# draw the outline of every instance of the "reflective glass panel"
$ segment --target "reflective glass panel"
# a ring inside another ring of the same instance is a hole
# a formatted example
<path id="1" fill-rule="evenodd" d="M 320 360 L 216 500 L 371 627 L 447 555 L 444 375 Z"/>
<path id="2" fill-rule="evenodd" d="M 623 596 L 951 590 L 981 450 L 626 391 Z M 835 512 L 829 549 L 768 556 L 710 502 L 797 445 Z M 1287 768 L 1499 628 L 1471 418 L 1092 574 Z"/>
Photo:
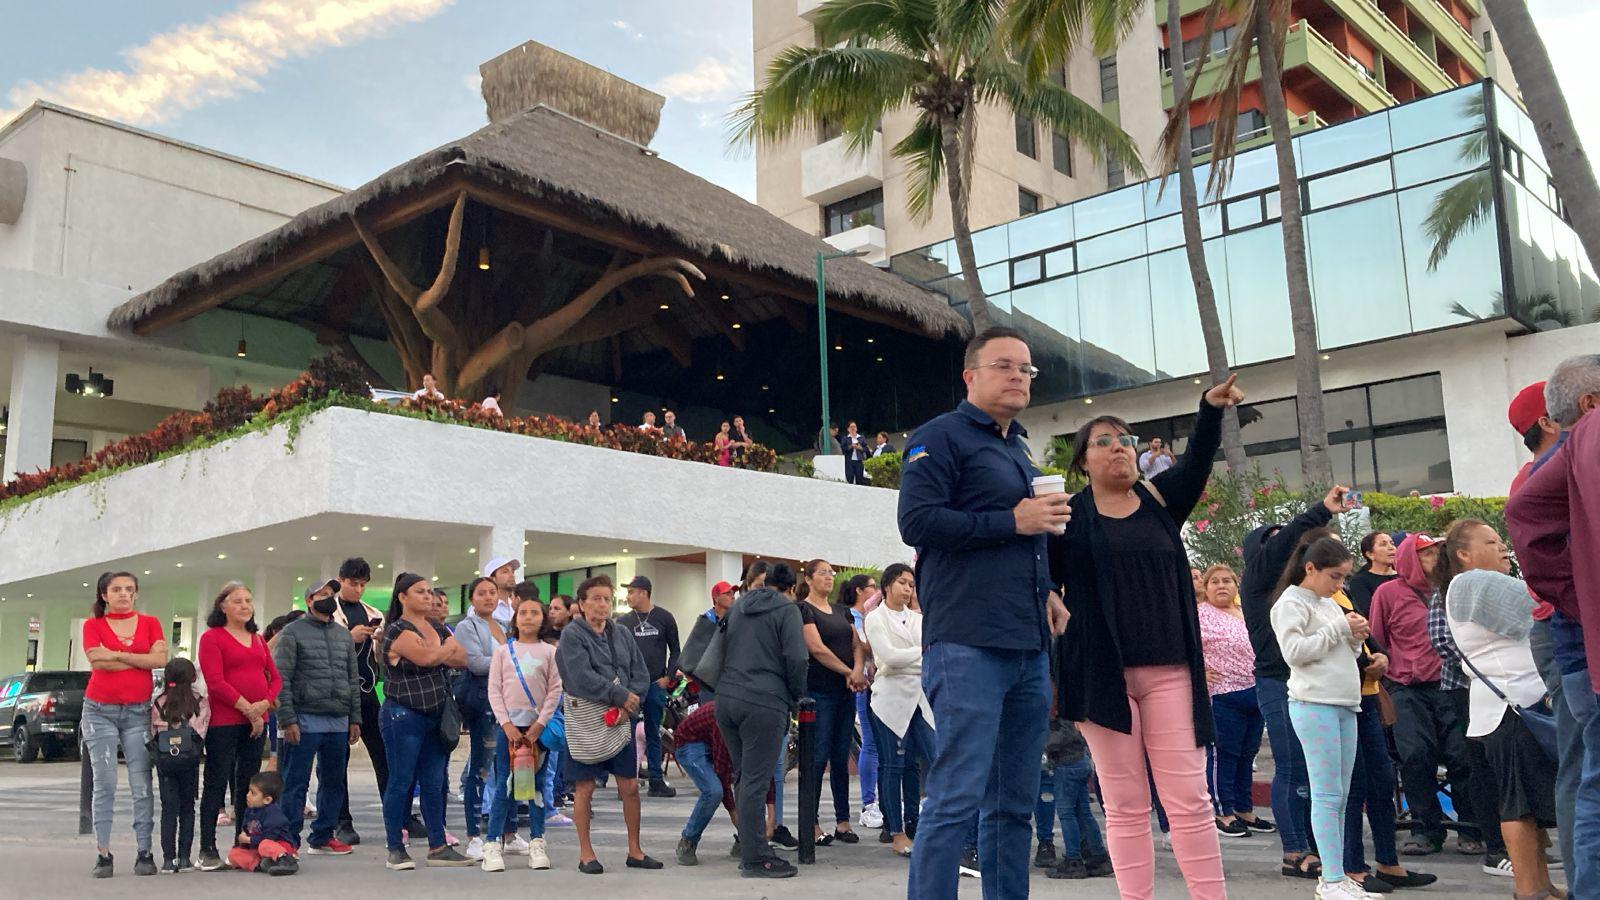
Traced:
<path id="1" fill-rule="evenodd" d="M 1242 438 L 1247 446 L 1297 438 L 1299 433 L 1295 401 L 1291 398 L 1247 405 L 1240 411 Z"/>
<path id="2" fill-rule="evenodd" d="M 1547 329 L 1561 326 L 1554 254 L 1553 217 L 1547 208 L 1516 182 L 1505 178 L 1505 186 L 1514 292 L 1507 311 L 1520 321 L 1534 328 Z"/>
<path id="3" fill-rule="evenodd" d="M 1441 381 L 1438 374 L 1374 384 L 1369 387 L 1374 425 L 1382 425 L 1444 416 Z"/>
<path id="4" fill-rule="evenodd" d="M 1039 280 L 1042 276 L 1042 257 L 1034 255 L 1012 261 L 1012 284 L 1022 285 Z"/>
<path id="5" fill-rule="evenodd" d="M 1152 379 L 1154 366 L 1151 301 L 1147 265 L 1143 258 L 1082 273 L 1076 276 L 1082 337 L 1087 346 L 1084 350 L 1091 360 L 1089 367 L 1103 378 L 1091 389 L 1105 389 L 1142 383 Z"/>
<path id="6" fill-rule="evenodd" d="M 1245 365 L 1288 356 L 1293 352 L 1281 232 L 1279 224 L 1229 234 L 1222 239 L 1226 245 L 1227 277 L 1235 353 L 1234 365 Z M 1218 271 L 1213 269 L 1213 278 L 1219 277 Z"/>
<path id="7" fill-rule="evenodd" d="M 1076 272 L 1075 255 L 1075 248 L 1070 246 L 1045 254 L 1045 272 L 1047 277 L 1055 277 Z"/>
<path id="8" fill-rule="evenodd" d="M 1316 309 L 1319 343 L 1324 348 L 1339 347 L 1409 332 L 1411 328 L 1399 226 L 1394 196 L 1388 195 L 1314 213 L 1305 218 L 1310 257 L 1311 286 Z"/>
<path id="9" fill-rule="evenodd" d="M 1144 219 L 1143 188 L 1137 184 L 1129 187 L 1083 199 L 1073 204 L 1075 229 L 1078 236 L 1091 236 L 1141 223 Z"/>
<path id="10" fill-rule="evenodd" d="M 1250 456 L 1250 462 L 1258 467 L 1261 473 L 1270 478 L 1276 474 L 1281 475 L 1291 490 L 1300 490 L 1304 484 L 1301 472 L 1300 457 L 1298 448 L 1286 451 Z"/>
<path id="11" fill-rule="evenodd" d="M 986 294 L 992 294 L 1010 289 L 1010 282 L 1009 263 L 1003 262 L 998 264 L 984 267 L 979 269 L 978 273 L 980 285 Z"/>
<path id="12" fill-rule="evenodd" d="M 1159 377 L 1166 378 L 1188 376 L 1208 370 L 1205 344 L 1186 251 L 1181 247 L 1149 257 L 1150 287 L 1154 305 L 1154 330 L 1156 362 Z M 1221 295 L 1216 298 L 1225 351 L 1232 351 L 1229 340 L 1230 326 L 1226 293 L 1226 281 L 1215 274 L 1225 271 L 1222 241 L 1207 242 L 1208 269 L 1212 274 L 1213 292 Z"/>
<path id="13" fill-rule="evenodd" d="M 1136 226 L 1081 240 L 1077 243 L 1077 259 L 1080 269 L 1086 270 L 1143 255 L 1146 251 L 1144 227 Z"/>
<path id="14" fill-rule="evenodd" d="M 973 233 L 973 242 L 976 265 L 982 267 L 1007 258 L 1009 254 L 1007 225 L 1000 225 Z"/>
<path id="15" fill-rule="evenodd" d="M 1488 163 L 1488 150 L 1482 131 L 1397 154 L 1393 159 L 1396 186 L 1403 188 L 1480 168 Z"/>
<path id="16" fill-rule="evenodd" d="M 1145 224 L 1147 252 L 1154 253 L 1180 246 L 1184 243 L 1183 227 L 1180 215 L 1172 215 Z"/>
<path id="17" fill-rule="evenodd" d="M 1232 201 L 1226 203 L 1227 227 L 1231 230 L 1237 230 L 1259 224 L 1264 221 L 1261 198 L 1260 195 Z"/>
<path id="18" fill-rule="evenodd" d="M 1324 407 L 1326 423 L 1331 434 L 1354 428 L 1363 428 L 1370 425 L 1366 389 L 1362 387 L 1328 392 L 1324 394 Z"/>
<path id="19" fill-rule="evenodd" d="M 1331 444 L 1328 451 L 1336 483 L 1348 486 L 1355 490 L 1375 490 L 1378 486 L 1374 468 L 1372 440 L 1362 440 Z"/>
<path id="20" fill-rule="evenodd" d="M 1337 173 L 1319 176 L 1307 182 L 1311 210 L 1318 209 L 1392 190 L 1393 184 L 1390 164 L 1387 159 Z"/>
<path id="21" fill-rule="evenodd" d="M 1231 178 L 1224 193 L 1224 197 L 1236 197 L 1278 185 L 1279 180 L 1274 149 L 1270 146 L 1250 150 L 1236 157 Z"/>
<path id="22" fill-rule="evenodd" d="M 1390 137 L 1388 121 L 1381 115 L 1369 115 L 1341 123 L 1338 127 L 1320 128 L 1304 134 L 1296 141 L 1301 178 L 1383 156 L 1390 152 Z"/>
<path id="23" fill-rule="evenodd" d="M 1154 179 L 1144 184 L 1144 196 L 1145 215 L 1152 219 L 1179 212 L 1181 208 L 1181 201 L 1178 175 L 1174 174 L 1160 179 Z M 1203 190 L 1204 181 L 1199 180 L 1201 176 L 1197 174 L 1197 192 Z"/>
<path id="24" fill-rule="evenodd" d="M 1426 494 L 1450 492 L 1453 487 L 1447 432 L 1442 428 L 1410 434 L 1376 438 L 1375 445 L 1380 489 L 1387 493 L 1404 495 L 1413 490 Z"/>
<path id="25" fill-rule="evenodd" d="M 1502 315 L 1501 274 L 1491 192 L 1493 172 L 1487 171 L 1402 191 L 1397 194 L 1412 326 L 1420 331 Z"/>
<path id="26" fill-rule="evenodd" d="M 1016 325 L 1026 333 L 1035 364 L 1041 368 L 1041 373 L 1034 383 L 1032 393 L 1034 404 L 1067 399 L 1082 395 L 1085 382 L 1083 367 L 1091 361 L 1078 341 L 1079 332 L 1076 278 L 1064 278 L 1016 290 L 1011 294 Z"/>
<path id="27" fill-rule="evenodd" d="M 1073 207 L 1067 204 L 1009 223 L 1009 252 L 1013 257 L 1070 242 L 1073 238 Z"/>
<path id="28" fill-rule="evenodd" d="M 1484 128 L 1483 97 L 1482 88 L 1478 88 L 1443 94 L 1412 102 L 1390 109 L 1384 115 L 1388 118 L 1392 145 L 1395 150 L 1402 150 L 1472 130 Z"/>

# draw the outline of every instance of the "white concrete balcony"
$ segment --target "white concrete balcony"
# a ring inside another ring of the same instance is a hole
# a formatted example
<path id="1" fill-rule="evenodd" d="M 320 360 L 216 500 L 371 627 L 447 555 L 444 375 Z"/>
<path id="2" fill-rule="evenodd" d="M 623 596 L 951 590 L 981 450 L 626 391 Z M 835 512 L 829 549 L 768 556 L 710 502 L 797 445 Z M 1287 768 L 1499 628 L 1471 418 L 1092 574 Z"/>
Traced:
<path id="1" fill-rule="evenodd" d="M 808 22 L 813 20 L 814 15 L 823 4 L 824 0 L 797 0 L 797 15 Z"/>
<path id="2" fill-rule="evenodd" d="M 826 237 L 825 241 L 839 250 L 846 252 L 860 252 L 862 260 L 877 265 L 882 265 L 887 261 L 886 246 L 886 235 L 884 229 L 875 225 L 865 224 Z"/>
<path id="3" fill-rule="evenodd" d="M 852 153 L 848 146 L 849 137 L 841 136 L 804 150 L 801 155 L 802 195 L 811 202 L 824 205 L 859 194 L 883 184 L 883 153 L 881 132 L 875 132 L 870 144 L 863 153 Z"/>

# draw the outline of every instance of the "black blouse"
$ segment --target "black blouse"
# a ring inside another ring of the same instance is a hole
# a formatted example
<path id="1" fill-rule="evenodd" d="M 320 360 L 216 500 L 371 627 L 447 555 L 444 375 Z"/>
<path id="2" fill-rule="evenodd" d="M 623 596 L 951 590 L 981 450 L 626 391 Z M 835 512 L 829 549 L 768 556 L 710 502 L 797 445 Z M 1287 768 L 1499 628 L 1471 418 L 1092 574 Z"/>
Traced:
<path id="1" fill-rule="evenodd" d="M 395 664 L 388 664 L 388 650 L 402 632 L 409 631 L 421 637 L 421 633 L 413 623 L 402 619 L 387 625 L 382 633 L 377 650 L 385 673 L 384 689 L 385 697 L 418 712 L 430 715 L 437 713 L 451 694 L 450 669 L 446 665 L 421 666 L 401 656 Z M 451 634 L 445 627 L 435 624 L 434 628 L 441 642 L 450 638 Z"/>
<path id="2" fill-rule="evenodd" d="M 803 625 L 815 625 L 824 645 L 847 666 L 854 666 L 853 619 L 848 608 L 841 606 L 831 606 L 829 612 L 823 612 L 807 601 L 800 601 L 799 605 Z M 834 695 L 849 692 L 848 683 L 845 676 L 828 668 L 813 657 L 808 663 L 807 680 L 808 692 L 814 696 L 819 693 Z"/>
<path id="3" fill-rule="evenodd" d="M 1161 512 L 1142 503 L 1132 515 L 1122 519 L 1102 515 L 1101 519 L 1110 551 L 1104 560 L 1114 594 L 1110 601 L 1118 606 L 1116 618 L 1117 635 L 1124 667 L 1176 665 L 1187 664 L 1189 655 L 1184 632 L 1185 613 L 1194 603 L 1183 599 L 1178 571 L 1188 571 L 1187 555 L 1160 520 Z"/>

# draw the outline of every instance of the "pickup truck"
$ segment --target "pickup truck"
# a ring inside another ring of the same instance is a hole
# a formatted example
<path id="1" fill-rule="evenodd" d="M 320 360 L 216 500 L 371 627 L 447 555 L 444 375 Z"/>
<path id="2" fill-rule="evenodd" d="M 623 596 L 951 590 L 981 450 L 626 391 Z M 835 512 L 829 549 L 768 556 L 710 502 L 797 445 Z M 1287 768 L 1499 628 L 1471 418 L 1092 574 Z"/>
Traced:
<path id="1" fill-rule="evenodd" d="M 77 752 L 78 732 L 84 696 L 90 673 L 86 671 L 36 671 L 9 676 L 0 681 L 0 743 L 11 746 L 14 759 L 21 763 L 34 762 L 42 753 L 47 760 Z"/>

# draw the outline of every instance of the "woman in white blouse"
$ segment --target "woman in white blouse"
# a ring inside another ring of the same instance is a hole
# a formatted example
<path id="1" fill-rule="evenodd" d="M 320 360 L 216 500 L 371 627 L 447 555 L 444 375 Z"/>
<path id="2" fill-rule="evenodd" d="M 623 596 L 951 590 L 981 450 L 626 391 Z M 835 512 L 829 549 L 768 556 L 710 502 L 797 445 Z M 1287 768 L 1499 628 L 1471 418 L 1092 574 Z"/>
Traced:
<path id="1" fill-rule="evenodd" d="M 934 751 L 933 714 L 922 688 L 922 614 L 910 607 L 915 595 L 915 577 L 910 567 L 899 563 L 887 567 L 881 579 L 883 601 L 865 617 L 865 631 L 877 669 L 871 690 L 870 710 L 880 765 L 878 788 L 879 805 L 896 854 L 909 857 L 913 843 L 906 835 L 908 820 L 913 827 L 921 795 L 917 764 L 931 762 Z"/>
<path id="2" fill-rule="evenodd" d="M 1467 738 L 1481 742 L 1495 776 L 1502 832 L 1514 873 L 1516 897 L 1530 900 L 1557 895 L 1550 879 L 1544 849 L 1550 842 L 1544 829 L 1555 826 L 1554 766 L 1514 707 L 1536 707 L 1546 703 L 1546 690 L 1529 645 L 1534 603 L 1523 582 L 1510 576 L 1510 557 L 1497 531 L 1480 520 L 1462 518 L 1449 527 L 1435 572 L 1454 639 L 1466 662 L 1466 673 L 1471 679 Z"/>

